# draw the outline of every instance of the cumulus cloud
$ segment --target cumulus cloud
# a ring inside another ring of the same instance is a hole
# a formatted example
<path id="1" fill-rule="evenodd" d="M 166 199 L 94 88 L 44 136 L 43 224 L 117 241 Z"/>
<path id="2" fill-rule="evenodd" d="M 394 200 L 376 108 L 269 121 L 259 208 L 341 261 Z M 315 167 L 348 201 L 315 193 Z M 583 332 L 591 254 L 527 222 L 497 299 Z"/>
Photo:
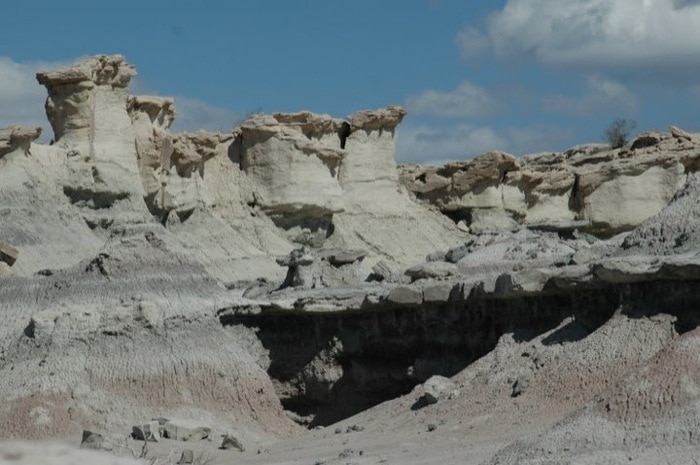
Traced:
<path id="1" fill-rule="evenodd" d="M 490 94 L 486 89 L 469 82 L 463 82 L 455 89 L 449 92 L 443 92 L 430 89 L 418 95 L 410 96 L 406 102 L 407 109 L 413 114 L 419 114 L 440 117 L 460 117 L 475 118 L 495 115 L 499 111 L 501 106 Z"/>
<path id="2" fill-rule="evenodd" d="M 555 94 L 545 95 L 543 99 L 543 110 L 553 112 L 576 116 L 594 116 L 606 113 L 626 114 L 635 113 L 639 108 L 639 98 L 625 86 L 618 82 L 598 76 L 589 76 L 587 80 L 587 88 L 583 95 L 575 97 Z"/>
<path id="3" fill-rule="evenodd" d="M 466 29 L 457 36 L 463 55 L 468 58 L 476 50 L 490 50 L 501 56 L 530 54 L 543 63 L 556 65 L 601 68 L 661 65 L 668 66 L 686 66 L 700 58 L 700 8 L 690 8 L 700 4 L 699 0 L 582 0 L 572 1 L 550 0 L 509 0 L 503 9 L 491 15 L 482 31 Z"/>

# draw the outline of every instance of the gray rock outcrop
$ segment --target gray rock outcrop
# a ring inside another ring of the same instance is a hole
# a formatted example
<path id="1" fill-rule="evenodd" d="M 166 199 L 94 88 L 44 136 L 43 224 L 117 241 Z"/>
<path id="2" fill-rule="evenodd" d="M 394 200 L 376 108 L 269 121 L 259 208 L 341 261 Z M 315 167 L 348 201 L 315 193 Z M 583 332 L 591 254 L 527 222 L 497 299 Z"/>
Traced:
<path id="1" fill-rule="evenodd" d="M 10 153 L 20 150 L 22 153 L 27 154 L 30 148 L 31 142 L 37 139 L 41 133 L 41 128 L 29 128 L 17 126 L 12 126 L 0 129 L 0 158 Z"/>
<path id="2" fill-rule="evenodd" d="M 579 146 L 562 153 L 548 153 L 532 155 L 518 159 L 502 152 L 491 152 L 465 162 L 450 163 L 442 167 L 426 167 L 410 165 L 401 167 L 401 181 L 419 200 L 435 206 L 456 220 L 464 219 L 472 232 L 511 230 L 519 224 L 564 230 L 566 225 L 605 236 L 609 236 L 632 229 L 662 209 L 685 182 L 687 173 L 698 170 L 699 159 L 693 137 L 675 127 L 670 133 L 643 133 L 620 150 L 598 145 Z"/>

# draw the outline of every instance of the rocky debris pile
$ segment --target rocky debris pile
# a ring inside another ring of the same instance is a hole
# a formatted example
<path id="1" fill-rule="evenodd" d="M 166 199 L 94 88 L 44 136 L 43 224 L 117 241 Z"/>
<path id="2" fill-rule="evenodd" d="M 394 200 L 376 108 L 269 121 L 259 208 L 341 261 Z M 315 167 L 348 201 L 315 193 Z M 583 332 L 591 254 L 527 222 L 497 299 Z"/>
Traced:
<path id="1" fill-rule="evenodd" d="M 143 441 L 157 442 L 162 439 L 166 439 L 190 442 L 202 441 L 210 438 L 212 430 L 210 427 L 202 426 L 195 422 L 189 421 L 172 421 L 161 417 L 150 421 L 133 426 L 131 435 L 133 439 Z"/>
<path id="2" fill-rule="evenodd" d="M 361 265 L 362 259 L 368 255 L 366 251 L 335 249 L 321 249 L 313 250 L 308 247 L 304 246 L 300 248 L 292 250 L 287 256 L 281 257 L 276 260 L 278 264 L 288 268 L 287 275 L 280 288 L 295 287 L 310 288 L 339 286 L 363 283 L 367 278 L 366 272 Z"/>
<path id="3" fill-rule="evenodd" d="M 199 422 L 188 420 L 170 420 L 166 418 L 160 417 L 134 425 L 126 443 L 124 440 L 108 439 L 105 435 L 88 430 L 83 430 L 80 449 L 86 449 L 106 452 L 117 455 L 128 453 L 135 457 L 145 458 L 149 453 L 148 443 L 162 443 L 161 451 L 166 450 L 173 451 L 181 449 L 177 444 L 167 444 L 173 441 L 192 443 L 211 443 L 215 436 L 210 427 L 202 426 Z M 222 439 L 219 449 L 224 450 L 236 450 L 243 453 L 246 449 L 240 439 L 241 435 L 230 431 L 220 435 Z M 183 449 L 180 463 L 193 463 L 193 449 Z M 141 448 L 140 453 L 135 449 Z M 116 435 L 113 431 L 112 436 Z"/>

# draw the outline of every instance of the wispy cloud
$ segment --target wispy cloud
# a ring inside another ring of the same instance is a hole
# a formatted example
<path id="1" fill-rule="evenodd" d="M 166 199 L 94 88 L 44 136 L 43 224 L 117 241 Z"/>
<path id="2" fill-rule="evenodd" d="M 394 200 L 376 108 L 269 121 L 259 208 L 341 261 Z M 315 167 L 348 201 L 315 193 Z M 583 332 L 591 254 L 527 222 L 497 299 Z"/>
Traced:
<path id="1" fill-rule="evenodd" d="M 542 106 L 544 111 L 560 113 L 573 116 L 596 116 L 607 113 L 628 114 L 637 112 L 640 105 L 638 97 L 622 83 L 595 75 L 587 78 L 585 91 L 580 96 L 571 96 L 555 94 L 543 95 L 542 100 Z"/>
<path id="2" fill-rule="evenodd" d="M 460 51 L 461 58 L 467 61 L 471 61 L 484 55 L 491 49 L 491 43 L 488 36 L 483 32 L 475 27 L 469 26 L 458 32 L 456 39 L 457 45 Z"/>
<path id="3" fill-rule="evenodd" d="M 244 118 L 245 114 L 230 109 L 209 104 L 201 100 L 180 96 L 175 97 L 176 118 L 171 129 L 173 132 L 204 130 L 226 132 L 232 129 Z"/>
<path id="4" fill-rule="evenodd" d="M 176 116 L 171 128 L 172 132 L 193 131 L 201 130 L 226 132 L 232 129 L 245 117 L 244 113 L 227 108 L 211 104 L 202 100 L 186 96 L 178 95 L 169 97 L 173 97 L 176 111 Z M 131 81 L 130 92 L 135 95 L 162 95 L 157 88 L 138 75 Z"/>
<path id="5" fill-rule="evenodd" d="M 447 127 L 438 127 L 426 125 L 411 125 L 407 124 L 399 127 L 397 133 L 397 160 L 402 163 L 424 162 L 433 163 L 442 163 L 453 160 L 464 160 L 472 157 L 477 154 L 497 149 L 506 149 L 507 141 L 489 127 L 460 124 Z"/>
<path id="6" fill-rule="evenodd" d="M 495 115 L 502 109 L 502 105 L 484 88 L 475 84 L 464 81 L 453 91 L 445 92 L 429 89 L 420 94 L 409 97 L 406 102 L 407 109 L 414 114 L 428 115 L 442 118 L 449 117 L 456 117 L 477 118 Z"/>
<path id="7" fill-rule="evenodd" d="M 700 6 L 700 0 L 674 0 L 672 1 L 674 8 L 679 9 L 681 9 L 689 7 Z"/>
<path id="8" fill-rule="evenodd" d="M 545 64 L 599 69 L 604 68 L 637 67 L 662 65 L 670 67 L 686 67 L 700 59 L 700 8 L 690 8 L 700 4 L 699 0 L 580 0 L 568 2 L 557 0 L 509 0 L 503 9 L 491 15 L 482 30 L 470 27 L 460 32 L 457 39 L 464 57 L 468 59 L 474 56 L 476 51 L 483 53 L 490 51 L 502 56 L 528 55 Z"/>
<path id="9" fill-rule="evenodd" d="M 398 127 L 396 143 L 397 159 L 398 163 L 417 163 L 440 164 L 450 161 L 457 161 L 470 159 L 477 155 L 496 150 L 506 151 L 515 155 L 524 155 L 530 153 L 566 149 L 568 141 L 575 137 L 576 130 L 570 127 L 562 126 L 533 125 L 531 126 L 498 128 L 466 124 L 458 124 L 444 127 L 427 124 L 413 124 L 409 123 Z"/>

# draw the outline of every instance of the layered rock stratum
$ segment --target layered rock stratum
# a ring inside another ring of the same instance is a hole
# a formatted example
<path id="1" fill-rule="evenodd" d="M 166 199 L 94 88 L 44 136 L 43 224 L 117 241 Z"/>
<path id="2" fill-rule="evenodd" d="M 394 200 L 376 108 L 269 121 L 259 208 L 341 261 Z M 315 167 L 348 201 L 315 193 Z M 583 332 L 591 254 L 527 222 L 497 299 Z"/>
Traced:
<path id="1" fill-rule="evenodd" d="M 227 133 L 170 133 L 177 102 L 170 98 L 129 95 L 128 84 L 137 71 L 119 55 L 102 55 L 36 76 L 48 93 L 46 112 L 54 133 L 51 145 L 38 142 L 39 128 L 0 128 L 0 309 L 5 320 L 0 331 L 0 434 L 0 463 L 133 463 L 137 461 L 239 463 L 619 463 L 691 463 L 697 452 L 700 381 L 697 359 L 700 264 L 700 136 L 679 130 L 641 134 L 620 149 L 593 144 L 520 158 L 498 151 L 439 167 L 395 164 L 394 138 L 406 111 L 397 106 L 356 112 L 342 119 L 308 112 L 251 116 Z"/>

